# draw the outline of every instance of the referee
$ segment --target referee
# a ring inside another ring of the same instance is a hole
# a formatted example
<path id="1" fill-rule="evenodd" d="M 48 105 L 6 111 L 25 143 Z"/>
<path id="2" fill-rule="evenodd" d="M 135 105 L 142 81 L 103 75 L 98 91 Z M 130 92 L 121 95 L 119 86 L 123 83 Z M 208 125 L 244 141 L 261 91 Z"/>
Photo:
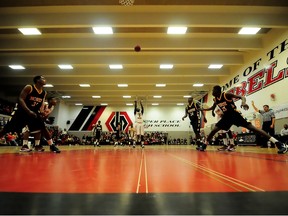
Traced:
<path id="1" fill-rule="evenodd" d="M 254 101 L 252 101 L 252 105 L 255 111 L 260 113 L 262 117 L 263 121 L 262 126 L 262 130 L 263 130 L 271 136 L 273 136 L 274 138 L 275 132 L 275 115 L 273 110 L 269 108 L 269 105 L 263 105 L 263 110 L 260 110 L 255 106 Z M 268 146 L 266 140 L 264 141 L 262 137 L 260 139 L 261 144 L 261 148 L 267 148 Z M 275 144 L 273 143 L 272 142 L 270 148 L 275 148 Z"/>

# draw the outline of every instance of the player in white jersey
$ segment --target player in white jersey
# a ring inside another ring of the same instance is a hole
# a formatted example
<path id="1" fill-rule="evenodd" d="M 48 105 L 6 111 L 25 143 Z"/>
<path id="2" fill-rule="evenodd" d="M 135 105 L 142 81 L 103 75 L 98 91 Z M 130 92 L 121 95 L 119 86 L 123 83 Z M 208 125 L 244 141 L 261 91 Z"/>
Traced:
<path id="1" fill-rule="evenodd" d="M 144 148 L 144 118 L 143 120 L 144 108 L 141 100 L 140 103 L 141 109 L 137 107 L 137 101 L 135 101 L 134 106 L 135 125 L 137 140 L 139 142 L 141 142 L 141 147 Z M 135 146 L 136 145 L 132 146 L 135 147 Z"/>

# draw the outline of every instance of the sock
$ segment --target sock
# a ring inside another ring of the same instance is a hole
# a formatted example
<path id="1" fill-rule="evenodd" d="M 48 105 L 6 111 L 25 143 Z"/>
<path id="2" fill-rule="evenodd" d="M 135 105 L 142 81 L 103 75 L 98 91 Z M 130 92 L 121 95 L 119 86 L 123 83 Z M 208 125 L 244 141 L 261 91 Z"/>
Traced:
<path id="1" fill-rule="evenodd" d="M 39 146 L 40 142 L 40 140 L 35 140 L 35 146 Z"/>
<path id="2" fill-rule="evenodd" d="M 52 145 L 53 144 L 53 140 L 52 139 L 48 139 L 50 140 L 47 140 L 48 145 Z"/>
<path id="3" fill-rule="evenodd" d="M 275 144 L 276 142 L 280 142 L 278 140 L 273 137 L 272 137 L 268 140 Z"/>
<path id="4" fill-rule="evenodd" d="M 28 140 L 23 140 L 23 146 L 26 145 L 30 148 L 31 144 L 30 143 L 30 147 L 28 144 Z"/>

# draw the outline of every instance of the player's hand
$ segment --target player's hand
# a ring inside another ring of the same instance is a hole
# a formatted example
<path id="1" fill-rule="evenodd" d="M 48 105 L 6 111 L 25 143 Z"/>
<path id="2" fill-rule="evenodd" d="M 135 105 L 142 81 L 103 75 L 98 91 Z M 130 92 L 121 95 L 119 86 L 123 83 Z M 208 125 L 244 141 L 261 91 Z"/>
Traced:
<path id="1" fill-rule="evenodd" d="M 212 116 L 215 117 L 215 112 L 212 111 Z"/>
<path id="2" fill-rule="evenodd" d="M 241 107 L 242 108 L 245 110 L 248 110 L 249 108 L 250 107 L 246 104 L 242 104 Z"/>
<path id="3" fill-rule="evenodd" d="M 254 105 L 254 101 L 252 99 L 251 104 Z"/>

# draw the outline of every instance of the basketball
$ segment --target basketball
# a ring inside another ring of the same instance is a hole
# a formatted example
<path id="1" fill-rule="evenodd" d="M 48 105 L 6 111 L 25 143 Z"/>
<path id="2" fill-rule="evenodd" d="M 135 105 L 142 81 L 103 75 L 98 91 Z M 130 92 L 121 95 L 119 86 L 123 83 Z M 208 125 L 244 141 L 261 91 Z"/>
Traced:
<path id="1" fill-rule="evenodd" d="M 135 51 L 137 52 L 141 51 L 141 47 L 138 45 L 137 44 L 134 48 Z"/>

